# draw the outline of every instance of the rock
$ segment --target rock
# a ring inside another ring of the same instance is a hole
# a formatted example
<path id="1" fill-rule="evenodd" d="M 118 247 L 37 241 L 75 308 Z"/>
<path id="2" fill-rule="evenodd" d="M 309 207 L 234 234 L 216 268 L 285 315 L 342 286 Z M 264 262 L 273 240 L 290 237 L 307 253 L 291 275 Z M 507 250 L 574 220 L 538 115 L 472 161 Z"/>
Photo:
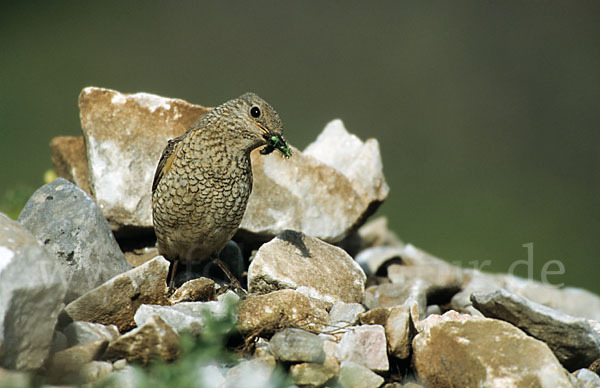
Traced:
<path id="1" fill-rule="evenodd" d="M 374 286 L 368 287 L 365 293 L 365 304 L 369 310 L 378 307 L 394 307 L 405 303 L 408 298 L 412 298 L 417 301 L 419 309 L 419 316 L 424 318 L 425 312 L 425 307 L 427 304 L 427 297 L 426 295 L 429 284 L 420 279 L 413 279 L 404 284 L 397 284 L 387 283 Z"/>
<path id="2" fill-rule="evenodd" d="M 384 378 L 371 371 L 370 369 L 360 364 L 352 362 L 342 362 L 336 387 L 345 388 L 379 388 L 384 382 Z"/>
<path id="3" fill-rule="evenodd" d="M 67 340 L 66 336 L 61 332 L 55 329 L 52 341 L 50 353 L 55 353 L 61 351 L 65 349 L 69 346 Z"/>
<path id="4" fill-rule="evenodd" d="M 77 321 L 69 324 L 63 331 L 67 340 L 68 346 L 73 346 L 89 342 L 100 340 L 111 341 L 119 337 L 119 331 L 115 325 L 110 325 L 106 326 L 101 324 L 82 321 Z"/>
<path id="5" fill-rule="evenodd" d="M 166 279 L 169 267 L 169 262 L 159 255 L 154 259 L 142 265 L 117 276 L 83 295 L 66 306 L 65 313 L 73 321 L 83 321 L 99 323 L 106 325 L 114 324 L 123 332 L 133 328 L 135 324 L 133 318 L 138 307 L 143 304 L 169 305 L 169 301 L 166 297 L 167 288 Z"/>
<path id="6" fill-rule="evenodd" d="M 325 353 L 323 349 L 323 340 L 315 334 L 296 328 L 288 328 L 274 334 L 269 343 L 269 348 L 272 354 L 279 360 L 289 362 L 298 362 L 323 363 L 325 359 Z"/>
<path id="7" fill-rule="evenodd" d="M 173 304 L 183 302 L 206 301 L 216 300 L 216 293 L 215 282 L 211 279 L 203 277 L 201 278 L 193 279 L 186 282 L 180 287 L 169 297 L 169 301 Z"/>
<path id="8" fill-rule="evenodd" d="M 583 368 L 576 371 L 572 374 L 576 379 L 575 388 L 596 388 L 600 387 L 600 376 L 593 372 L 587 369 Z"/>
<path id="9" fill-rule="evenodd" d="M 339 344 L 339 357 L 341 362 L 353 362 L 367 367 L 372 370 L 383 372 L 389 369 L 385 331 L 382 325 L 363 325 L 349 328 L 343 335 Z"/>
<path id="10" fill-rule="evenodd" d="M 100 208 L 114 230 L 120 231 L 124 228 L 152 228 L 151 209 L 151 190 L 154 173 L 162 152 L 169 139 L 179 136 L 202 115 L 209 111 L 209 108 L 193 105 L 181 100 L 165 98 L 145 93 L 123 94 L 112 90 L 88 87 L 81 92 L 79 99 L 80 116 L 87 149 L 88 171 L 90 188 Z"/>
<path id="11" fill-rule="evenodd" d="M 195 368 L 195 386 L 205 388 L 219 388 L 225 383 L 225 378 L 222 372 L 218 366 L 210 364 Z"/>
<path id="12" fill-rule="evenodd" d="M 406 359 L 410 356 L 411 346 L 411 342 L 415 334 L 415 329 L 412 322 L 408 305 L 402 305 L 389 308 L 376 308 L 360 315 L 360 323 L 370 325 L 376 324 L 384 327 L 387 340 L 388 350 L 389 354 L 401 359 Z"/>
<path id="13" fill-rule="evenodd" d="M 342 327 L 345 326 L 351 326 L 355 324 L 358 320 L 359 314 L 363 313 L 365 309 L 362 304 L 356 303 L 345 303 L 338 300 L 332 307 L 329 313 L 330 324 L 336 326 L 338 325 Z"/>
<path id="14" fill-rule="evenodd" d="M 112 372 L 113 368 L 113 364 L 105 361 L 92 361 L 82 366 L 79 375 L 84 382 L 89 383 L 95 382 L 107 376 Z"/>
<path id="15" fill-rule="evenodd" d="M 600 334 L 593 329 L 585 318 L 576 318 L 561 312 L 531 301 L 502 289 L 489 293 L 473 293 L 471 297 L 474 307 L 483 313 L 486 317 L 500 319 L 508 322 L 519 328 L 529 335 L 546 343 L 566 369 L 572 371 L 589 366 L 592 362 L 600 357 Z"/>
<path id="16" fill-rule="evenodd" d="M 73 300 L 115 276 L 131 268 L 125 259 L 102 213 L 89 195 L 72 183 L 62 178 L 58 178 L 40 188 L 31 197 L 21 212 L 18 221 L 40 241 L 44 243 L 45 247 L 57 257 L 63 267 L 64 278 L 68 283 L 65 304 Z"/>
<path id="17" fill-rule="evenodd" d="M 121 370 L 125 368 L 128 364 L 126 359 L 120 359 L 113 362 L 113 369 L 116 370 Z"/>
<path id="18" fill-rule="evenodd" d="M 314 305 L 309 298 L 293 290 L 280 290 L 265 295 L 249 296 L 240 303 L 238 310 L 238 328 L 241 333 L 246 334 L 252 334 L 256 335 L 273 333 L 288 327 L 294 327 L 304 329 L 309 331 L 318 332 L 328 323 L 328 315 L 326 311 Z"/>
<path id="19" fill-rule="evenodd" d="M 180 263 L 179 270 L 175 277 L 174 285 L 182 285 L 190 280 L 196 279 L 202 277 L 214 279 L 218 284 L 229 283 L 229 279 L 222 269 L 211 260 L 202 260 L 200 261 L 195 261 Z M 240 247 L 231 239 L 218 255 L 220 260 L 230 271 L 236 278 L 241 279 L 246 268 L 244 259 Z"/>
<path id="20" fill-rule="evenodd" d="M 403 244 L 396 234 L 388 229 L 388 222 L 386 216 L 379 216 L 363 225 L 357 230 L 348 235 L 345 239 L 335 244 L 342 248 L 358 261 L 357 255 L 364 250 L 375 247 L 392 247 L 396 246 L 401 247 Z M 363 269 L 367 274 L 367 271 L 364 266 Z"/>
<path id="21" fill-rule="evenodd" d="M 138 368 L 128 365 L 122 369 L 114 371 L 99 382 L 92 386 L 99 386 L 105 388 L 133 388 L 142 387 L 148 384 L 148 380 L 146 376 L 140 368 Z"/>
<path id="22" fill-rule="evenodd" d="M 62 269 L 56 258 L 19 224 L 0 212 L 0 366 L 12 369 L 27 370 L 35 370 L 42 366 L 48 355 L 52 344 L 54 331 L 59 313 L 62 308 L 67 285 L 61 281 Z"/>
<path id="23" fill-rule="evenodd" d="M 355 257 L 356 263 L 357 261 L 368 277 L 376 275 L 383 276 L 387 276 L 387 267 L 394 263 L 402 263 L 402 254 L 404 250 L 401 246 L 377 246 L 363 250 Z"/>
<path id="24" fill-rule="evenodd" d="M 324 364 L 304 363 L 296 364 L 290 367 L 290 377 L 294 384 L 301 386 L 318 387 L 322 386 L 329 380 L 338 375 L 340 369 L 339 364 L 337 362 L 326 365 Z"/>
<path id="25" fill-rule="evenodd" d="M 179 354 L 179 337 L 175 331 L 158 316 L 154 316 L 142 326 L 132 330 L 110 343 L 103 356 L 104 359 L 113 361 L 124 358 L 131 362 L 133 361 L 145 364 L 152 360 L 160 360 L 169 361 L 175 359 Z"/>
<path id="26" fill-rule="evenodd" d="M 318 299 L 330 305 L 338 301 L 349 303 L 361 303 L 364 297 L 364 285 L 366 277 L 358 264 L 342 249 L 328 244 L 315 238 L 293 231 L 285 231 L 268 243 L 261 246 L 250 265 L 248 272 L 249 292 L 254 293 L 267 293 L 271 291 L 288 288 L 295 289 L 312 298 Z"/>
<path id="27" fill-rule="evenodd" d="M 84 365 L 99 358 L 107 347 L 108 342 L 105 340 L 98 340 L 77 345 L 54 354 L 48 367 L 48 375 L 50 382 L 57 384 L 72 383 L 78 383 L 80 376 L 80 371 Z"/>
<path id="28" fill-rule="evenodd" d="M 463 281 L 462 271 L 460 268 L 447 265 L 438 266 L 428 265 L 411 266 L 395 264 L 391 264 L 387 269 L 388 277 L 393 283 L 404 284 L 412 282 L 416 279 L 420 279 L 427 285 L 426 290 L 426 296 L 430 299 L 435 299 L 440 295 L 453 295 L 460 291 Z"/>
<path id="29" fill-rule="evenodd" d="M 16 387 L 31 387 L 35 386 L 33 382 L 33 377 L 30 373 L 14 371 L 0 368 L 0 387 L 5 387 L 9 388 Z"/>
<path id="30" fill-rule="evenodd" d="M 433 315 L 422 321 L 421 332 L 413 339 L 413 364 L 420 380 L 428 387 L 444 387 L 477 386 L 496 387 L 519 386 L 552 387 L 572 387 L 568 374 L 562 367 L 547 345 L 540 341 L 528 336 L 519 329 L 503 321 L 471 316 L 450 311 L 441 316 Z"/>
<path id="31" fill-rule="evenodd" d="M 155 246 L 147 247 L 135 249 L 131 251 L 126 251 L 124 252 L 127 262 L 133 267 L 137 267 L 154 258 L 159 255 L 158 250 Z"/>
<path id="32" fill-rule="evenodd" d="M 363 143 L 355 136 L 348 133 L 339 119 L 329 123 L 314 143 L 308 146 L 304 153 L 294 149 L 292 158 L 286 159 L 282 158 L 277 155 L 266 157 L 255 151 L 251 154 L 254 177 L 254 185 L 241 226 L 243 234 L 266 240 L 281 233 L 286 229 L 300 231 L 307 235 L 329 242 L 339 242 L 352 231 L 362 224 L 368 215 L 372 214 L 383 200 L 387 197 L 389 190 L 382 172 L 382 166 L 378 143 L 375 139 L 370 139 Z M 345 145 L 341 147 L 331 147 L 331 142 Z"/>
<path id="33" fill-rule="evenodd" d="M 249 388 L 261 388 L 275 386 L 269 383 L 275 367 L 274 359 L 273 362 L 267 362 L 263 359 L 254 359 L 250 360 L 244 360 L 229 370 L 226 376 L 226 379 L 221 388 L 236 388 L 240 387 Z"/>
<path id="34" fill-rule="evenodd" d="M 50 151 L 53 165 L 57 176 L 64 178 L 73 183 L 90 195 L 87 172 L 88 168 L 85 145 L 83 136 L 63 136 L 53 138 L 50 143 Z"/>
<path id="35" fill-rule="evenodd" d="M 467 284 L 463 291 L 454 296 L 452 303 L 454 308 L 465 310 L 471 303 L 469 299 L 471 293 L 479 291 L 484 292 L 492 292 L 498 289 L 503 288 L 529 300 L 563 312 L 572 316 L 600 321 L 600 297 L 588 291 L 577 288 L 565 287 L 560 289 L 543 284 L 537 281 L 520 278 L 512 275 L 492 274 L 471 270 L 463 270 Z"/>
<path id="36" fill-rule="evenodd" d="M 228 297 L 221 301 L 197 302 L 182 302 L 172 306 L 149 305 L 145 304 L 140 306 L 137 310 L 134 316 L 135 323 L 138 327 L 143 325 L 152 320 L 154 316 L 159 316 L 172 328 L 178 333 L 185 332 L 189 332 L 195 335 L 200 334 L 205 325 L 206 313 L 217 319 L 225 317 L 229 311 L 230 306 L 236 304 L 239 298 L 236 294 L 230 291 L 227 295 Z"/>
<path id="37" fill-rule="evenodd" d="M 381 202 L 385 200 L 389 192 L 389 188 L 383 175 L 383 168 L 378 141 L 372 138 L 364 142 L 354 135 L 349 133 L 341 120 L 337 119 L 328 123 L 316 140 L 305 148 L 303 155 L 311 156 L 342 173 L 350 182 L 355 190 L 360 196 Z M 337 147 L 331 147 L 334 143 Z"/>

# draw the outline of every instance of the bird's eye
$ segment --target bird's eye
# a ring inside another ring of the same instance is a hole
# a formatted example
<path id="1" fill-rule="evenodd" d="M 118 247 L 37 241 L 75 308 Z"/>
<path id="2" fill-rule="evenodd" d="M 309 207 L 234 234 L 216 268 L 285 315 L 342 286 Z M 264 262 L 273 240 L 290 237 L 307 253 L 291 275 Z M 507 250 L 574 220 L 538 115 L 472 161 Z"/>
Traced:
<path id="1" fill-rule="evenodd" d="M 259 108 L 257 106 L 253 106 L 250 111 L 251 116 L 255 118 L 257 118 L 259 117 L 261 113 Z"/>

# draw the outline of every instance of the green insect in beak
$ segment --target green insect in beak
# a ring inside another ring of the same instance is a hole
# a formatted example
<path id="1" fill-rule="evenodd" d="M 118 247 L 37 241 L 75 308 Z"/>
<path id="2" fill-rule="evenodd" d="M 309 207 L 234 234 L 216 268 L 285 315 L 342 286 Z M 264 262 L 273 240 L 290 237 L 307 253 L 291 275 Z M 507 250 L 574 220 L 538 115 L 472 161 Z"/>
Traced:
<path id="1" fill-rule="evenodd" d="M 280 152 L 287 158 L 291 157 L 292 153 L 290 148 L 285 141 L 281 135 L 273 135 L 269 136 L 265 136 L 265 140 L 267 141 L 267 145 L 259 152 L 264 155 L 268 154 L 272 152 L 276 149 Z"/>

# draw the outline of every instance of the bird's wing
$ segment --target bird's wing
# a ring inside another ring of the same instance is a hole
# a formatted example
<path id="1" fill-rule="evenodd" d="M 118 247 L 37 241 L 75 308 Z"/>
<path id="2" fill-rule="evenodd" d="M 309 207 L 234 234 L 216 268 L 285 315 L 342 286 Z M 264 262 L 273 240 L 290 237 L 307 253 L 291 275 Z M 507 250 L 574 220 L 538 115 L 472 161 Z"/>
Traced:
<path id="1" fill-rule="evenodd" d="M 174 158 L 176 154 L 176 150 L 178 145 L 183 139 L 185 134 L 178 137 L 169 140 L 167 145 L 163 151 L 156 170 L 153 181 L 152 190 L 153 194 L 158 184 L 161 179 L 170 169 L 172 165 Z"/>

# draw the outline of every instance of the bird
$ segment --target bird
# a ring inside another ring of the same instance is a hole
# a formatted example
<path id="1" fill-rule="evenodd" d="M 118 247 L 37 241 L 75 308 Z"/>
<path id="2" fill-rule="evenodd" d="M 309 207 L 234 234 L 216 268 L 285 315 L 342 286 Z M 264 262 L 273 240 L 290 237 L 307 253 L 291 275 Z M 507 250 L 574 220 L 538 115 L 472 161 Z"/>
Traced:
<path id="1" fill-rule="evenodd" d="M 283 127 L 279 115 L 271 105 L 254 93 L 249 92 L 226 102 L 203 115 L 180 136 L 169 140 L 162 153 L 155 172 L 152 187 L 152 213 L 159 254 L 171 262 L 169 287 L 173 289 L 174 277 L 179 262 L 195 262 L 210 259 L 222 269 L 232 282 L 237 282 L 218 259 L 218 254 L 236 233 L 245 212 L 253 183 L 250 154 L 255 149 L 264 146 L 259 153 L 266 155 L 276 150 L 288 159 L 291 155 L 291 150 L 283 136 Z"/>

